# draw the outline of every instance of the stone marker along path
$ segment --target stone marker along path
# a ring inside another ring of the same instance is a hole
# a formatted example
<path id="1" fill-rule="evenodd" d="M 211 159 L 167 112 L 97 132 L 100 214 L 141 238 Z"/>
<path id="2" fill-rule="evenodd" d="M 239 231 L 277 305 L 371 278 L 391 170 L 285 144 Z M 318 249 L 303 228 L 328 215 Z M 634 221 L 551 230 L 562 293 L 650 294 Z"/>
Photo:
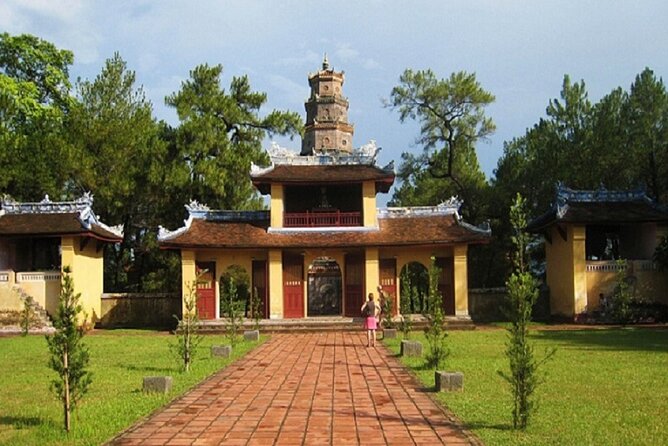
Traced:
<path id="1" fill-rule="evenodd" d="M 245 357 L 209 378 L 188 393 L 112 440 L 111 445 L 352 445 L 458 445 L 481 444 L 478 439 L 464 430 L 455 418 L 432 401 L 427 390 L 423 389 L 391 353 L 383 347 L 367 348 L 365 333 L 331 332 L 323 333 L 278 334 Z"/>

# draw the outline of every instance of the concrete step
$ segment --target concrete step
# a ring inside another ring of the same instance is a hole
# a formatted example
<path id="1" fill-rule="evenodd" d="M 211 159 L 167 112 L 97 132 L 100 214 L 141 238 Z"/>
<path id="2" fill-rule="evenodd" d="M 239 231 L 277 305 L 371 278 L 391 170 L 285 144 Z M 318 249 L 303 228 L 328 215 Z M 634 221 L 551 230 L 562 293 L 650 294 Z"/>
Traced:
<path id="1" fill-rule="evenodd" d="M 333 331 L 358 331 L 363 329 L 363 319 L 346 317 L 310 317 L 312 318 L 288 319 L 262 319 L 259 323 L 259 328 L 262 333 Z M 445 324 L 446 330 L 470 330 L 475 329 L 475 325 L 468 317 L 446 317 Z M 227 329 L 227 319 L 201 321 L 201 333 L 224 333 Z M 419 315 L 412 315 L 412 330 L 417 331 L 426 329 L 429 323 L 427 319 Z M 254 321 L 245 319 L 241 326 L 240 331 L 254 329 Z M 399 322 L 397 318 L 395 325 Z"/>

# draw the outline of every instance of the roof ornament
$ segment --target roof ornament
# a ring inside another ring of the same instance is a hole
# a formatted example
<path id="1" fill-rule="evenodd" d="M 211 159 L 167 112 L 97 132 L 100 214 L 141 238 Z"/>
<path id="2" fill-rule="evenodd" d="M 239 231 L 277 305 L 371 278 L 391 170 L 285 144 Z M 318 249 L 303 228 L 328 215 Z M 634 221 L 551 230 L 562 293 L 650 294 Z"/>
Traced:
<path id="1" fill-rule="evenodd" d="M 189 212 L 194 211 L 210 211 L 211 209 L 206 204 L 200 203 L 197 200 L 191 199 L 190 203 L 184 206 L 186 207 L 186 208 Z"/>
<path id="2" fill-rule="evenodd" d="M 324 53 L 324 57 L 322 65 L 322 69 L 325 70 L 329 70 L 330 67 L 327 55 L 327 53 Z"/>

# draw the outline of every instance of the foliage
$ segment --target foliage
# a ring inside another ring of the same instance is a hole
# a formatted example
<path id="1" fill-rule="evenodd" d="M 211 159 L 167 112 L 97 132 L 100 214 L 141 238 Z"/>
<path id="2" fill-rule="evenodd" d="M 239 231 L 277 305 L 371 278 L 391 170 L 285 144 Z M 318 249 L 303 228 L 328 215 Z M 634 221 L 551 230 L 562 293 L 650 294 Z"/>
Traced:
<path id="1" fill-rule="evenodd" d="M 250 314 L 253 320 L 253 326 L 254 330 L 260 330 L 260 320 L 263 318 L 262 309 L 263 302 L 259 295 L 256 287 L 254 286 L 251 294 L 250 307 Z"/>
<path id="2" fill-rule="evenodd" d="M 172 389 L 168 394 L 142 392 L 142 379 L 149 374 L 173 375 L 181 370 L 181 366 L 175 362 L 164 332 L 145 330 L 96 330 L 95 334 L 85 338 L 90 352 L 90 369 L 95 379 L 76 415 L 71 431 L 67 434 L 57 422 L 62 415 L 58 404 L 50 399 L 49 390 L 44 378 L 49 372 L 47 361 L 48 354 L 43 337 L 0 337 L 0 358 L 11 358 L 11 367 L 0 367 L 0 397 L 3 421 L 0 439 L 1 445 L 32 445 L 51 446 L 60 445 L 95 446 L 107 443 L 115 436 L 191 389 L 203 380 L 234 362 L 264 341 L 243 343 L 227 358 L 200 355 L 195 359 L 190 374 L 180 374 L 174 379 Z M 208 348 L 216 344 L 217 336 L 204 336 L 201 348 Z"/>
<path id="3" fill-rule="evenodd" d="M 395 324 L 393 318 L 393 303 L 394 301 L 393 296 L 381 290 L 382 301 L 381 299 L 381 309 L 383 321 L 382 324 L 383 328 L 387 328 L 389 329 L 394 328 Z"/>
<path id="4" fill-rule="evenodd" d="M 668 331 L 660 328 L 624 328 L 575 330 L 553 326 L 545 330 L 535 325 L 528 335 L 538 351 L 549 350 L 559 346 L 559 354 L 545 364 L 545 373 L 549 374 L 549 385 L 538 386 L 535 397 L 543 402 L 525 431 L 514 431 L 508 415 L 508 388 L 498 374 L 492 373 L 505 359 L 503 349 L 506 339 L 505 330 L 496 329 L 451 331 L 448 340 L 452 353 L 448 363 L 449 369 L 463 372 L 465 377 L 465 392 L 438 392 L 433 395 L 440 403 L 448 407 L 484 444 L 536 446 L 590 444 L 668 444 L 668 432 L 665 428 L 665 395 L 668 389 L 665 371 L 668 366 Z M 433 386 L 434 372 L 424 367 L 422 358 L 401 357 L 400 361 L 412 370 L 424 387 Z M 387 339 L 382 342 L 394 353 L 399 353 L 401 339 Z M 425 342 L 422 334 L 416 333 L 417 340 Z"/>
<path id="5" fill-rule="evenodd" d="M 412 321 L 410 317 L 411 316 L 403 315 L 402 314 L 401 319 L 399 325 L 399 330 L 400 330 L 402 334 L 402 338 L 406 340 L 410 338 L 411 333 L 412 329 Z"/>
<path id="6" fill-rule="evenodd" d="M 439 290 L 439 278 L 442 271 L 436 265 L 436 259 L 432 255 L 429 273 L 429 289 L 427 313 L 426 316 L 429 322 L 428 328 L 425 331 L 425 337 L 429 346 L 429 350 L 425 356 L 425 360 L 428 367 L 434 369 L 444 366 L 445 361 L 449 354 L 449 350 L 446 344 L 447 333 L 444 326 L 443 302 L 443 298 Z"/>
<path id="7" fill-rule="evenodd" d="M 415 314 L 425 312 L 427 307 L 429 279 L 427 269 L 421 264 L 417 262 L 411 262 L 403 267 L 400 274 L 401 292 L 400 306 L 402 314 Z"/>
<path id="8" fill-rule="evenodd" d="M 197 356 L 198 348 L 204 337 L 199 333 L 201 326 L 197 306 L 197 284 L 200 280 L 201 274 L 188 286 L 187 293 L 183 298 L 183 314 L 181 319 L 174 315 L 177 321 L 176 338 L 174 342 L 170 346 L 172 350 L 176 355 L 182 368 L 186 372 L 190 372 L 191 366 Z"/>
<path id="9" fill-rule="evenodd" d="M 668 269 L 668 237 L 664 236 L 658 246 L 657 246 L 653 255 L 653 260 L 658 266 L 662 270 Z"/>
<path id="10" fill-rule="evenodd" d="M 513 229 L 512 240 L 516 248 L 512 254 L 514 270 L 508 279 L 506 285 L 508 292 L 508 316 L 511 322 L 508 328 L 508 340 L 506 346 L 506 356 L 509 362 L 510 374 L 499 372 L 511 387 L 513 398 L 513 409 L 512 413 L 513 425 L 515 429 L 526 429 L 530 419 L 535 409 L 533 395 L 539 383 L 537 371 L 540 364 L 554 355 L 555 351 L 550 351 L 542 361 L 535 360 L 533 347 L 528 340 L 528 332 L 533 307 L 538 297 L 538 291 L 537 282 L 528 270 L 527 248 L 529 237 L 524 230 L 527 223 L 526 200 L 518 193 L 510 212 L 511 222 Z"/>
<path id="11" fill-rule="evenodd" d="M 225 286 L 221 286 L 221 292 L 222 298 L 221 303 L 222 311 L 226 318 L 226 329 L 227 337 L 231 346 L 233 347 L 237 344 L 239 336 L 239 331 L 243 321 L 243 307 L 244 301 L 239 300 L 239 294 L 235 279 L 233 277 L 229 277 Z"/>
<path id="12" fill-rule="evenodd" d="M 0 190 L 20 200 L 40 200 L 46 192 L 52 196 L 59 196 L 70 175 L 70 156 L 68 147 L 65 143 L 63 121 L 72 103 L 69 93 L 71 87 L 68 77 L 68 70 L 73 61 L 73 56 L 70 51 L 58 49 L 52 44 L 32 35 L 11 36 L 3 32 L 0 36 L 0 170 L 4 173 L 0 177 Z"/>
<path id="13" fill-rule="evenodd" d="M 26 295 L 23 301 L 23 308 L 20 315 L 20 322 L 21 332 L 22 336 L 27 336 L 30 329 L 33 325 L 35 321 L 35 317 L 34 302 L 32 296 Z"/>
<path id="14" fill-rule="evenodd" d="M 261 144 L 267 134 L 296 135 L 302 130 L 301 116 L 293 112 L 273 111 L 263 118 L 259 116 L 260 109 L 266 102 L 266 94 L 252 91 L 248 76 L 233 77 L 228 92 L 221 88 L 222 65 L 211 66 L 204 64 L 196 66 L 190 73 L 190 78 L 182 83 L 180 91 L 166 97 L 166 103 L 176 110 L 180 123 L 176 131 L 176 148 L 182 160 L 186 180 L 183 191 L 188 197 L 218 209 L 259 209 L 263 202 L 246 178 L 252 163 L 262 165 L 268 161 Z"/>
<path id="15" fill-rule="evenodd" d="M 57 373 L 57 378 L 52 381 L 52 390 L 63 406 L 64 416 L 64 428 L 68 433 L 71 429 L 71 412 L 76 409 L 80 400 L 87 392 L 92 380 L 91 374 L 88 370 L 89 360 L 89 352 L 87 346 L 83 343 L 84 329 L 79 323 L 82 313 L 82 307 L 80 303 L 80 294 L 74 292 L 74 286 L 69 265 L 63 268 L 63 276 L 58 308 L 53 319 L 53 324 L 56 330 L 54 334 L 46 337 L 50 354 L 49 367 Z"/>

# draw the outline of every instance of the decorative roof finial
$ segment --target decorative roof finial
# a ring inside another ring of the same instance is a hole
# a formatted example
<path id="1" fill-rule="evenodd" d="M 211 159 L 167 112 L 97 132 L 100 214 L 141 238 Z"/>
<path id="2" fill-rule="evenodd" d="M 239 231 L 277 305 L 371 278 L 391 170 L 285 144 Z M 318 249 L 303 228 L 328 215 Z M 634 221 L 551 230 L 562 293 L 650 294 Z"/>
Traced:
<path id="1" fill-rule="evenodd" d="M 324 70 L 328 70 L 329 68 L 329 63 L 328 58 L 326 53 L 324 53 L 324 57 L 322 65 L 322 69 Z"/>

